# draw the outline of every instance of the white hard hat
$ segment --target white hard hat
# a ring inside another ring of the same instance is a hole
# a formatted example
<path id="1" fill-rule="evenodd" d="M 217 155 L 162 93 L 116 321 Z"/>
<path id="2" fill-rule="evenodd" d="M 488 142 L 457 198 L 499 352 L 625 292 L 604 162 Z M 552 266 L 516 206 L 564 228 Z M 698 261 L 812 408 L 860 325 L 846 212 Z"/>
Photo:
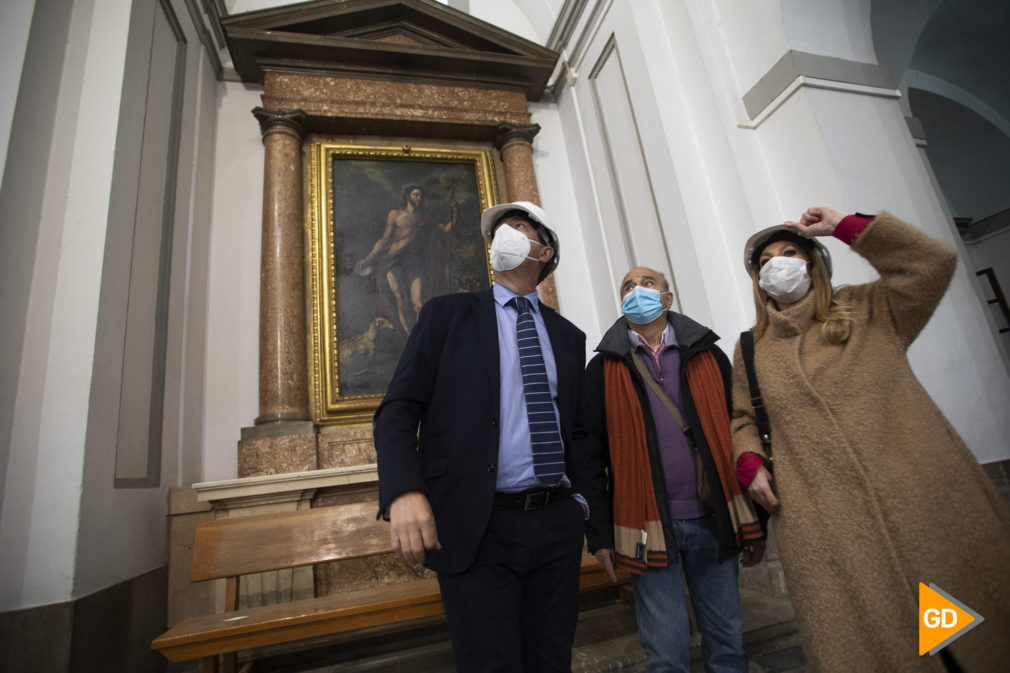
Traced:
<path id="1" fill-rule="evenodd" d="M 828 249 L 819 241 L 783 224 L 779 224 L 759 231 L 751 236 L 746 242 L 744 252 L 744 264 L 749 274 L 757 273 L 759 269 L 757 257 L 760 253 L 769 243 L 779 240 L 793 240 L 813 250 L 823 260 L 830 278 L 832 274 L 832 261 Z"/>

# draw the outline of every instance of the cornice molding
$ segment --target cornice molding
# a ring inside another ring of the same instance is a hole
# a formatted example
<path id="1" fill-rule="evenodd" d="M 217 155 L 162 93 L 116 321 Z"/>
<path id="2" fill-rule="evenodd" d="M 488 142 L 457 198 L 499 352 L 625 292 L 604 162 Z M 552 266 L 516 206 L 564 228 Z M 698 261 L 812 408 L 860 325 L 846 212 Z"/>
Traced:
<path id="1" fill-rule="evenodd" d="M 789 50 L 743 96 L 744 108 L 750 121 L 738 125 L 745 128 L 756 128 L 776 109 L 796 91 L 803 87 L 820 88 L 881 97 L 900 98 L 895 78 L 887 69 L 879 65 L 859 62 L 817 54 Z"/>

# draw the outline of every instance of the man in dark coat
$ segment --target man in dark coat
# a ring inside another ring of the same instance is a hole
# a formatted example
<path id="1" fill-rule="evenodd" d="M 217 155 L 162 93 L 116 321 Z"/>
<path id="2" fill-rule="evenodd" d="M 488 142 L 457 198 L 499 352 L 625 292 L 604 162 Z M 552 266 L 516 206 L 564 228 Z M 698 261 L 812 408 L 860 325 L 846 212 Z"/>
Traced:
<path id="1" fill-rule="evenodd" d="M 584 503 L 571 486 L 580 482 L 585 442 L 583 386 L 585 354 L 585 334 L 537 299 L 536 285 L 556 267 L 558 243 L 545 212 L 532 203 L 520 202 L 492 207 L 482 214 L 482 233 L 490 244 L 496 284 L 489 291 L 439 296 L 425 303 L 374 420 L 382 513 L 390 519 L 392 543 L 409 562 L 422 563 L 437 572 L 458 671 L 569 671 L 578 607 L 578 582 L 586 513 Z"/>
<path id="2" fill-rule="evenodd" d="M 587 487 L 591 515 L 586 529 L 589 548 L 612 577 L 615 564 L 632 571 L 639 636 L 650 672 L 690 671 L 688 618 L 682 587 L 686 580 L 700 633 L 706 670 L 715 673 L 746 673 L 749 664 L 743 648 L 737 557 L 742 545 L 745 565 L 757 562 L 763 550 L 761 527 L 733 469 L 729 423 L 731 368 L 712 330 L 670 309 L 674 299 L 664 275 L 650 268 L 634 268 L 622 279 L 622 316 L 605 335 L 587 369 L 591 486 Z"/>

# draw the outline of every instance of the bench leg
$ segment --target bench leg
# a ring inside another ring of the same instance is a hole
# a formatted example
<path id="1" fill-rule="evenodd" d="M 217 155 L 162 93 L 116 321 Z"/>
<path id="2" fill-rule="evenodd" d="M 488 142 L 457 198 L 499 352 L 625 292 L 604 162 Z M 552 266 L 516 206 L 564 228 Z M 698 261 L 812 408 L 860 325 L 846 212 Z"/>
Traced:
<path id="1" fill-rule="evenodd" d="M 215 654 L 215 656 L 204 657 L 201 661 L 201 673 L 219 673 L 218 658 Z"/>
<path id="2" fill-rule="evenodd" d="M 222 673 L 237 673 L 237 660 L 238 652 L 232 652 L 222 655 Z"/>

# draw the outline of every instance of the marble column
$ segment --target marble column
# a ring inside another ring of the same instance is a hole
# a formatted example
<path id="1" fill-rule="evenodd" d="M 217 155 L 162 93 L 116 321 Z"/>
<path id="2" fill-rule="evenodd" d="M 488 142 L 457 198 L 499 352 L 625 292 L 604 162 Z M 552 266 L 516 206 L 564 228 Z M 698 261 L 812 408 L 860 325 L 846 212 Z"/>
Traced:
<path id="1" fill-rule="evenodd" d="M 507 123 L 498 124 L 498 133 L 494 143 L 501 153 L 505 176 L 506 197 L 508 201 L 527 201 L 540 205 L 539 195 L 533 161 L 532 141 L 541 128 L 538 124 L 527 124 L 523 125 Z M 557 294 L 553 274 L 543 280 L 538 287 L 539 299 L 556 310 L 558 309 Z M 559 247 L 564 244 L 559 240 Z"/>
<path id="2" fill-rule="evenodd" d="M 308 409 L 303 258 L 301 152 L 305 115 L 302 111 L 275 111 L 256 108 L 253 112 L 260 124 L 265 151 L 260 303 L 259 414 L 256 424 L 288 420 L 308 420 Z"/>
<path id="3" fill-rule="evenodd" d="M 260 124 L 265 150 L 260 302 L 259 409 L 254 428 L 243 428 L 239 449 L 239 477 L 315 469 L 315 436 L 308 409 L 302 201 L 302 166 L 301 143 L 305 135 L 305 113 L 299 110 L 269 110 L 257 107 L 252 111 Z"/>

